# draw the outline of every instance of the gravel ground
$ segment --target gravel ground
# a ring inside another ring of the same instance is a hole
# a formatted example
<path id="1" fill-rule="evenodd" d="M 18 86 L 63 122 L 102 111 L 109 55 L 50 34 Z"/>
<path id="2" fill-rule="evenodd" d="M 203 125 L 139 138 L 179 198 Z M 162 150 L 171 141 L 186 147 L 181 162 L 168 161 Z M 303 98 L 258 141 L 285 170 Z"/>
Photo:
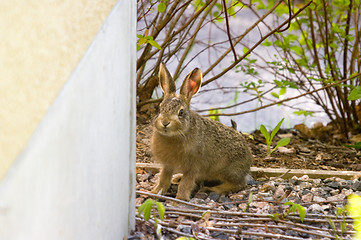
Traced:
<path id="1" fill-rule="evenodd" d="M 351 180 L 345 180 L 340 178 L 312 179 L 306 175 L 289 179 L 277 178 L 256 178 L 250 181 L 245 189 L 237 193 L 226 195 L 219 195 L 215 193 L 196 193 L 189 203 L 174 199 L 176 192 L 177 186 L 173 185 L 165 197 L 147 193 L 157 181 L 158 173 L 145 169 L 137 169 L 137 192 L 136 205 L 140 205 L 149 197 L 163 203 L 166 208 L 165 217 L 157 226 L 161 226 L 162 239 L 175 239 L 182 236 L 202 239 L 352 239 L 353 230 L 352 221 L 345 213 L 346 197 L 353 193 L 361 196 L 361 185 L 360 176 L 356 176 Z M 255 139 L 250 142 L 250 147 L 255 157 L 255 165 L 266 167 L 288 167 L 290 162 L 301 169 L 309 161 L 308 169 L 347 170 L 359 170 L 360 162 L 360 152 L 340 145 L 337 146 L 320 142 L 316 139 L 306 139 L 294 131 L 282 132 L 291 137 L 291 145 L 286 148 L 291 151 L 278 152 L 271 158 L 264 158 L 264 145 L 258 133 L 253 134 Z M 151 155 L 149 151 L 149 138 L 150 134 L 148 126 L 138 127 L 137 150 L 137 162 L 151 162 Z M 137 215 L 136 230 L 128 239 L 158 239 L 154 226 L 154 220 L 145 221 L 142 215 Z M 302 207 L 306 212 L 306 217 L 301 221 L 299 211 L 289 212 L 291 203 Z"/>

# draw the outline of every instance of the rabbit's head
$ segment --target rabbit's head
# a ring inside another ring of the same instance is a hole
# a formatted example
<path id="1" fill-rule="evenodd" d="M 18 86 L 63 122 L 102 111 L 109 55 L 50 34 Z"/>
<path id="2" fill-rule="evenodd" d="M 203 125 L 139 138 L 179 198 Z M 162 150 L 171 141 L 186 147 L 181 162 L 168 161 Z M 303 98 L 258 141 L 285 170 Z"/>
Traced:
<path id="1" fill-rule="evenodd" d="M 179 95 L 176 94 L 176 88 L 174 80 L 163 63 L 161 63 L 159 69 L 159 79 L 160 85 L 164 94 L 164 99 L 160 105 L 160 111 L 155 120 L 154 125 L 156 129 L 160 134 L 171 137 L 172 136 L 184 136 L 187 131 L 189 130 L 191 122 L 190 101 L 193 95 L 197 93 L 200 88 L 202 79 L 202 72 L 197 68 L 187 75 L 182 84 Z"/>

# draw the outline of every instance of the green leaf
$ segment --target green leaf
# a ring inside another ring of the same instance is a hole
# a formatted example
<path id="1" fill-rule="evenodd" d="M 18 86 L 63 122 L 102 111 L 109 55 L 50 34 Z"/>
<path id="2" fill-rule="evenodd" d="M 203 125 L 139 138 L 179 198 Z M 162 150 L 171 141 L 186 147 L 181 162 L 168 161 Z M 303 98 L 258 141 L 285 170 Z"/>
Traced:
<path id="1" fill-rule="evenodd" d="M 273 137 L 276 135 L 280 128 L 280 127 L 282 124 L 284 120 L 284 118 L 282 118 L 282 119 L 276 126 L 273 130 L 271 134 L 270 141 L 272 141 Z"/>
<path id="2" fill-rule="evenodd" d="M 272 42 L 268 41 L 268 39 L 266 39 L 261 45 L 268 47 L 268 46 L 272 46 Z"/>
<path id="3" fill-rule="evenodd" d="M 310 116 L 312 117 L 314 112 L 310 111 L 302 110 L 297 110 L 299 111 L 294 111 L 293 114 L 295 114 L 299 116 L 302 115 L 306 116 L 304 117 Z"/>
<path id="4" fill-rule="evenodd" d="M 350 93 L 347 99 L 350 100 L 356 100 L 361 98 L 361 86 L 356 86 Z"/>
<path id="5" fill-rule="evenodd" d="M 273 213 L 275 214 L 269 214 L 268 217 L 269 217 L 274 221 L 278 221 L 279 219 L 279 214 L 277 213 Z"/>
<path id="6" fill-rule="evenodd" d="M 166 7 L 166 3 L 162 2 L 160 3 L 159 3 L 158 7 L 158 11 L 161 13 L 165 11 L 167 6 Z"/>
<path id="7" fill-rule="evenodd" d="M 250 50 L 248 48 L 244 47 L 243 49 L 243 53 L 245 54 Z"/>
<path id="8" fill-rule="evenodd" d="M 285 145 L 289 144 L 290 140 L 290 138 L 283 138 L 278 141 L 276 146 L 278 147 L 283 146 L 287 146 Z"/>
<path id="9" fill-rule="evenodd" d="M 284 95 L 286 92 L 286 88 L 282 87 L 279 92 L 279 95 Z"/>
<path id="10" fill-rule="evenodd" d="M 155 203 L 157 206 L 158 212 L 160 219 L 161 220 L 163 220 L 164 219 L 165 209 L 164 205 L 161 203 L 157 201 L 155 201 Z"/>
<path id="11" fill-rule="evenodd" d="M 139 45 L 141 45 L 147 42 L 146 38 L 140 38 L 138 42 Z"/>
<path id="12" fill-rule="evenodd" d="M 265 138 L 268 145 L 269 139 L 270 141 L 270 136 L 267 130 L 264 125 L 261 125 L 260 128 L 260 130 L 262 134 Z"/>
<path id="13" fill-rule="evenodd" d="M 277 93 L 273 92 L 271 92 L 271 95 L 276 98 L 277 98 L 278 100 L 279 96 Z"/>
<path id="14" fill-rule="evenodd" d="M 300 219 L 302 223 L 304 219 L 305 218 L 307 213 L 305 208 L 302 206 L 298 204 L 295 204 L 296 207 L 299 213 Z"/>
<path id="15" fill-rule="evenodd" d="M 151 211 L 154 203 L 155 202 L 151 199 L 147 199 L 141 206 L 140 205 L 138 209 L 138 213 L 140 216 L 142 212 L 144 216 L 144 218 L 147 222 L 150 218 Z"/>
<path id="16" fill-rule="evenodd" d="M 162 50 L 162 49 L 156 41 L 152 40 L 148 40 L 148 44 L 149 43 L 153 46 L 160 50 Z"/>

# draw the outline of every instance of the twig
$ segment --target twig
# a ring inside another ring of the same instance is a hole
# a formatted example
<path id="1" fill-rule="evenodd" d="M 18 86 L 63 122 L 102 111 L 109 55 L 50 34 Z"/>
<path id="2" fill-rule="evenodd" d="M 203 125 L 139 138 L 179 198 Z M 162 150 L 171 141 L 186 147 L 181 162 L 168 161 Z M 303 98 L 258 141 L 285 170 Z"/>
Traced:
<path id="1" fill-rule="evenodd" d="M 318 89 L 313 90 L 299 95 L 294 97 L 292 97 L 279 101 L 268 104 L 257 108 L 245 111 L 233 113 L 217 113 L 205 115 L 202 116 L 232 116 L 239 115 L 247 113 L 253 112 L 270 107 L 271 106 L 279 104 L 284 102 L 289 101 L 317 92 L 334 86 L 350 80 L 355 78 L 359 76 L 361 76 L 361 73 L 359 73 L 355 75 L 346 79 L 341 80 L 334 83 L 332 83 Z"/>
<path id="2" fill-rule="evenodd" d="M 168 197 L 161 195 L 155 194 L 148 192 L 141 191 L 137 190 L 136 193 L 136 194 L 149 196 L 152 197 L 165 200 L 169 200 L 175 202 L 180 203 L 191 206 L 202 209 L 212 209 L 212 208 L 208 206 L 204 206 L 196 204 L 195 204 L 185 201 L 170 197 Z"/>
<path id="3" fill-rule="evenodd" d="M 230 29 L 228 17 L 226 2 L 225 0 L 222 0 L 223 6 L 225 17 L 226 27 L 228 39 L 230 43 L 230 46 L 232 50 L 234 57 L 235 61 L 237 61 L 237 55 L 232 42 L 232 38 L 230 33 Z"/>

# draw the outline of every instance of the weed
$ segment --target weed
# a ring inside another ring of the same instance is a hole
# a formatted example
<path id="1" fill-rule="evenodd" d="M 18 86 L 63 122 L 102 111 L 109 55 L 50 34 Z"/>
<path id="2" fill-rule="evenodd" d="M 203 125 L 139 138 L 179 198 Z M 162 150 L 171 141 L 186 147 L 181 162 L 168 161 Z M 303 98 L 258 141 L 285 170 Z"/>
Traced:
<path id="1" fill-rule="evenodd" d="M 268 156 L 275 151 L 278 147 L 285 146 L 290 142 L 290 138 L 283 138 L 278 141 L 275 147 L 271 150 L 271 144 L 274 136 L 276 135 L 280 128 L 284 120 L 284 118 L 282 118 L 282 119 L 276 126 L 272 131 L 270 135 L 269 133 L 264 125 L 261 125 L 260 130 L 263 136 L 265 137 L 267 146 L 267 156 Z"/>

